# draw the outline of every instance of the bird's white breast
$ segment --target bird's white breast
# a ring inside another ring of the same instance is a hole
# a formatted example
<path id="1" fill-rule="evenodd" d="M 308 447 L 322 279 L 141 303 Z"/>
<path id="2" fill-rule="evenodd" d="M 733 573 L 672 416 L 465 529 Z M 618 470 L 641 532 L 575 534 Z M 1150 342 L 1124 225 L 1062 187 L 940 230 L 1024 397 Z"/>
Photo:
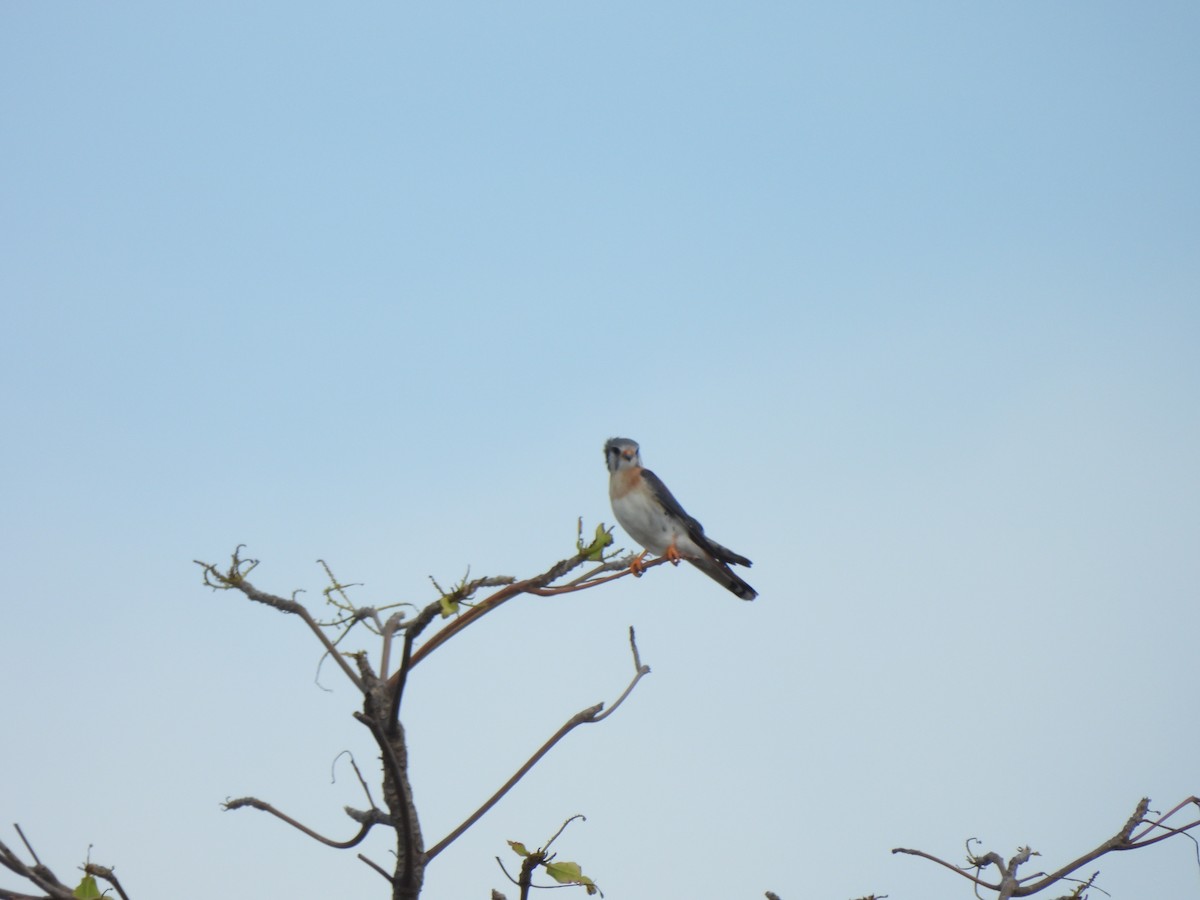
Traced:
<path id="1" fill-rule="evenodd" d="M 614 473 L 610 480 L 610 497 L 615 517 L 624 530 L 637 542 L 652 553 L 662 555 L 672 542 L 683 555 L 695 557 L 699 555 L 699 550 L 687 535 L 684 524 L 674 517 L 669 515 L 657 501 L 650 490 L 642 483 L 640 471 L 631 470 Z"/>

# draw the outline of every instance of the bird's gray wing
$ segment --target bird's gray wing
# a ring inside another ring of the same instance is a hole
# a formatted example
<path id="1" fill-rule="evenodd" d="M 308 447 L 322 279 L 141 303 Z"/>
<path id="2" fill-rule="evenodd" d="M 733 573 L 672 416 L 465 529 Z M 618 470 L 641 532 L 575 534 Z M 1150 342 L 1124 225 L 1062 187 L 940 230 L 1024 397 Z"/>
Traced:
<path id="1" fill-rule="evenodd" d="M 669 514 L 685 523 L 688 535 L 695 543 L 716 560 L 722 563 L 730 563 L 750 567 L 750 560 L 713 541 L 706 536 L 702 525 L 687 513 L 659 477 L 649 469 L 642 469 L 642 476 L 654 496 Z"/>
<path id="2" fill-rule="evenodd" d="M 702 545 L 707 544 L 701 524 L 688 514 L 659 477 L 649 469 L 642 469 L 642 477 L 656 499 L 670 515 L 685 523 L 689 536 L 698 543 Z"/>

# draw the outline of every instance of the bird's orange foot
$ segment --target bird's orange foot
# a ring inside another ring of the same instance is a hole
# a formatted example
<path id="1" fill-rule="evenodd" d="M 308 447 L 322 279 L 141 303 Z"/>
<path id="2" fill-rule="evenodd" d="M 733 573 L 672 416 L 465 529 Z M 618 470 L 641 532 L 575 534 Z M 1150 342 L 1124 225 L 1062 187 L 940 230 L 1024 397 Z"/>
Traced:
<path id="1" fill-rule="evenodd" d="M 679 563 L 683 558 L 676 546 L 674 540 L 668 546 L 664 555 L 673 565 L 678 566 Z"/>
<path id="2" fill-rule="evenodd" d="M 629 568 L 633 575 L 640 578 L 643 573 L 644 567 L 644 559 L 647 551 L 644 550 L 632 559 Z"/>

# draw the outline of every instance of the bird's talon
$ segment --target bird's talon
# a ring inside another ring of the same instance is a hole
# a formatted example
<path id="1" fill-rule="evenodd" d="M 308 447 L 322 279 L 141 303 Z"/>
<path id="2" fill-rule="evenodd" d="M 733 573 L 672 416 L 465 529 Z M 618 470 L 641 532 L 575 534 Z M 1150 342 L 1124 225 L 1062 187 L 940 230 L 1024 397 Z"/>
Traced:
<path id="1" fill-rule="evenodd" d="M 630 571 L 634 576 L 639 578 L 642 576 L 644 568 L 644 558 L 646 554 L 645 550 L 632 559 L 629 567 Z"/>

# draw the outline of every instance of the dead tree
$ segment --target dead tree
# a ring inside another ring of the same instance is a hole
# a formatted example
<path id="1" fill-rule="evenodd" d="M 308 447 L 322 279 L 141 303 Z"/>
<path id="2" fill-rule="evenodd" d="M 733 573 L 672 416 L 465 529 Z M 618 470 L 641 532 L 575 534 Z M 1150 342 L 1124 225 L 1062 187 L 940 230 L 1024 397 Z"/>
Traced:
<path id="1" fill-rule="evenodd" d="M 338 611 L 330 621 L 320 621 L 300 602 L 258 590 L 247 578 L 258 562 L 242 557 L 240 546 L 226 568 L 201 562 L 205 583 L 214 589 L 238 591 L 248 599 L 301 619 L 345 678 L 362 694 L 361 709 L 353 715 L 369 731 L 380 752 L 382 767 L 382 803 L 377 805 L 360 773 L 368 808 L 345 810 L 359 828 L 350 838 L 339 840 L 322 835 L 262 800 L 249 796 L 226 802 L 225 809 L 252 808 L 267 812 L 327 846 L 349 850 L 360 844 L 374 827 L 391 828 L 396 836 L 395 864 L 391 871 L 360 853 L 357 857 L 389 881 L 393 900 L 414 900 L 420 895 L 426 866 L 507 794 L 566 734 L 581 725 L 599 722 L 616 710 L 650 668 L 640 661 L 632 627 L 629 635 L 635 670 L 629 684 L 606 711 L 602 702 L 572 715 L 516 772 L 457 827 L 429 846 L 424 841 L 408 775 L 408 745 L 400 713 L 409 672 L 441 645 L 507 601 L 525 594 L 548 596 L 590 589 L 629 574 L 628 563 L 610 558 L 605 552 L 612 535 L 601 526 L 590 544 L 578 539 L 576 553 L 535 576 L 521 580 L 508 577 L 465 578 L 449 591 L 438 588 L 440 597 L 412 614 L 350 604 L 344 587 L 330 574 L 332 585 L 324 593 Z M 342 651 L 338 645 L 348 631 L 361 623 L 378 639 L 378 654 Z M 445 619 L 446 624 L 421 640 L 433 623 Z M 598 563 L 567 581 L 568 576 L 588 563 Z M 484 589 L 493 591 L 479 599 L 475 596 Z M 575 882 L 590 888 L 589 878 Z"/>

